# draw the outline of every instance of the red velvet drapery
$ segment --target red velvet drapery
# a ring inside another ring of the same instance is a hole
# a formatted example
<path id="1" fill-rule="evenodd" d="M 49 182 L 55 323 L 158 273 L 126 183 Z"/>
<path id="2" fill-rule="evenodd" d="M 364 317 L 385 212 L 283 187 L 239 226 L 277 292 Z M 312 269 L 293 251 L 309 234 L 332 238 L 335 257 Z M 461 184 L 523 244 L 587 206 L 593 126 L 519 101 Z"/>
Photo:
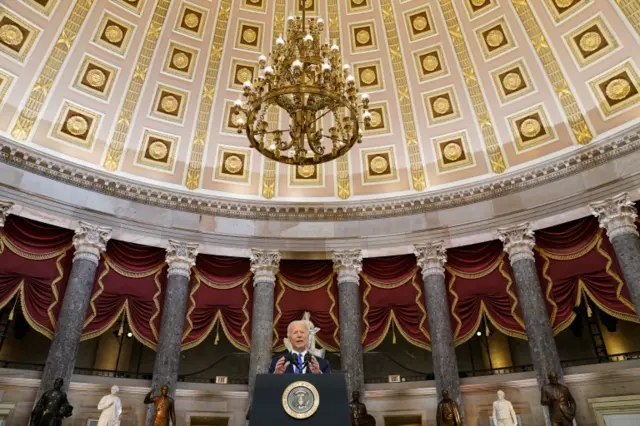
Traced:
<path id="1" fill-rule="evenodd" d="M 599 228 L 597 218 L 588 217 L 536 232 L 536 262 L 543 292 L 546 299 L 552 325 L 556 334 L 569 326 L 575 317 L 574 307 L 580 305 L 583 296 L 587 297 L 601 309 L 613 316 L 628 321 L 640 322 L 635 314 L 628 290 L 623 281 L 621 272 L 612 246 L 607 237 L 604 229 Z"/>
<path id="2" fill-rule="evenodd" d="M 18 293 L 23 314 L 32 327 L 49 338 L 53 336 L 56 320 L 62 301 L 71 267 L 73 251 L 72 243 L 73 231 L 47 225 L 31 220 L 9 215 L 0 233 L 0 308 L 5 306 Z"/>
<path id="3" fill-rule="evenodd" d="M 330 351 L 337 351 L 339 346 L 338 294 L 335 274 L 331 260 L 282 260 L 276 279 L 276 295 L 274 315 L 274 342 L 275 350 L 284 350 L 283 340 L 286 335 L 288 325 L 291 321 L 301 319 L 305 312 L 309 312 L 311 320 L 320 330 L 316 336 L 316 340 L 320 346 Z"/>
<path id="4" fill-rule="evenodd" d="M 249 259 L 207 255 L 200 254 L 197 258 L 196 265 L 192 273 L 190 296 L 187 305 L 187 313 L 182 345 L 183 349 L 188 349 L 196 346 L 206 339 L 217 324 L 221 327 L 226 336 L 235 347 L 244 351 L 249 351 L 251 328 L 251 314 L 253 295 L 252 281 L 249 269 Z"/>
<path id="5" fill-rule="evenodd" d="M 368 258 L 363 260 L 363 270 L 361 274 L 362 312 L 362 339 L 365 350 L 372 350 L 383 341 L 390 327 L 396 328 L 406 340 L 415 345 L 426 349 L 430 348 L 429 329 L 424 301 L 422 279 L 414 255 L 404 255 L 379 258 Z"/>
<path id="6" fill-rule="evenodd" d="M 108 244 L 97 271 L 89 306 L 87 310 L 82 339 L 86 340 L 100 335 L 109 330 L 123 313 L 135 337 L 149 348 L 155 348 L 160 324 L 163 293 L 166 283 L 165 251 L 160 248 L 151 247 L 111 240 Z"/>
<path id="7" fill-rule="evenodd" d="M 536 264 L 555 333 L 570 325 L 574 317 L 573 308 L 586 297 L 609 314 L 621 319 L 638 322 L 612 246 L 595 218 L 591 217 L 536 232 Z M 73 252 L 71 231 L 10 215 L 0 233 L 0 307 L 5 307 L 17 293 L 24 314 L 31 326 L 47 336 L 52 337 L 71 267 Z M 83 340 L 97 336 L 111 328 L 123 315 L 135 336 L 147 346 L 154 348 L 157 342 L 166 283 L 165 250 L 111 240 L 98 268 L 83 332 Z M 457 345 L 472 337 L 484 317 L 505 334 L 526 339 L 516 288 L 507 257 L 498 241 L 471 246 L 449 249 L 447 253 L 446 275 L 452 324 Z M 421 275 L 413 255 L 364 259 L 360 281 L 362 320 L 362 339 L 365 350 L 371 350 L 380 344 L 389 331 L 401 333 L 410 343 L 425 348 L 429 347 L 428 319 L 426 313 Z M 248 259 L 206 255 L 199 255 L 192 274 L 183 339 L 183 349 L 191 348 L 202 342 L 218 326 L 238 349 L 249 351 L 253 289 Z M 337 282 L 330 260 L 282 260 L 276 279 L 274 313 L 274 348 L 280 350 L 288 322 L 301 318 L 305 311 L 310 312 L 312 321 L 321 328 L 316 340 L 329 351 L 339 351 L 339 310 Z"/>
<path id="8" fill-rule="evenodd" d="M 446 278 L 448 284 L 450 308 L 455 343 L 458 345 L 471 338 L 481 324 L 483 314 L 498 330 L 507 335 L 526 339 L 526 336 L 516 293 L 515 283 L 512 277 L 508 260 L 499 241 L 487 242 L 465 247 L 454 248 L 447 250 Z"/>

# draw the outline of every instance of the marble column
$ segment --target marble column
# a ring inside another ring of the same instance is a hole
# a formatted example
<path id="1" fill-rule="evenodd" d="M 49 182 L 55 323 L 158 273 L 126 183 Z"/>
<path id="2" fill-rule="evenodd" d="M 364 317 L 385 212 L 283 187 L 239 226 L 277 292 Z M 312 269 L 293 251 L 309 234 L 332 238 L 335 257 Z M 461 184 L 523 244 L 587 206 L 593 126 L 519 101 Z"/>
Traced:
<path id="1" fill-rule="evenodd" d="M 341 369 L 346 374 L 347 387 L 349 398 L 353 391 L 358 391 L 364 396 L 364 382 L 363 353 L 361 329 L 361 314 L 359 284 L 359 274 L 362 269 L 362 257 L 361 250 L 344 250 L 333 252 L 332 258 L 337 277 L 339 293 L 339 318 Z"/>
<path id="2" fill-rule="evenodd" d="M 635 221 L 638 216 L 633 202 L 625 192 L 615 197 L 599 202 L 590 205 L 593 214 L 598 218 L 601 227 L 606 229 L 608 237 L 614 248 L 617 258 L 622 270 L 625 282 L 629 290 L 636 313 L 640 317 L 640 240 Z"/>
<path id="3" fill-rule="evenodd" d="M 250 260 L 251 264 L 251 271 L 254 275 L 253 282 L 254 286 L 250 354 L 249 385 L 249 400 L 251 400 L 257 374 L 267 373 L 272 358 L 273 342 L 274 297 L 275 279 L 279 268 L 280 256 L 279 251 L 253 249 Z"/>
<path id="4" fill-rule="evenodd" d="M 459 376 L 452 331 L 444 266 L 446 259 L 446 252 L 443 241 L 439 241 L 414 246 L 414 252 L 417 258 L 417 264 L 421 268 L 424 285 L 424 294 L 429 322 L 434 372 L 436 383 L 437 400 L 441 400 L 441 391 L 446 389 L 459 406 L 464 424 L 464 409 L 461 394 Z"/>
<path id="5" fill-rule="evenodd" d="M 102 252 L 106 249 L 106 245 L 111 235 L 111 229 L 98 226 L 84 222 L 80 222 L 75 232 L 73 243 L 75 250 L 70 274 L 56 326 L 56 330 L 50 347 L 41 380 L 38 397 L 45 391 L 52 388 L 54 380 L 59 377 L 64 380 L 64 390 L 68 388 L 75 364 L 86 312 L 92 292 L 93 284 Z"/>
<path id="6" fill-rule="evenodd" d="M 538 382 L 540 387 L 548 381 L 548 374 L 553 371 L 557 372 L 559 377 L 563 382 L 563 373 L 546 306 L 536 268 L 533 249 L 535 245 L 534 234 L 528 223 L 498 229 L 498 235 L 504 246 L 504 250 L 508 253 L 516 284 L 519 303 L 522 310 L 530 351 Z M 547 426 L 552 426 L 546 408 L 545 411 L 545 422 Z"/>
<path id="7" fill-rule="evenodd" d="M 182 338 L 184 327 L 191 269 L 196 260 L 198 244 L 179 241 L 169 240 L 167 249 L 166 262 L 168 264 L 167 279 L 161 322 L 153 370 L 152 383 L 152 392 L 157 396 L 162 385 L 168 384 L 171 396 L 175 395 L 179 369 Z M 148 407 L 146 422 L 148 426 L 153 425 L 154 408 L 151 403 Z"/>

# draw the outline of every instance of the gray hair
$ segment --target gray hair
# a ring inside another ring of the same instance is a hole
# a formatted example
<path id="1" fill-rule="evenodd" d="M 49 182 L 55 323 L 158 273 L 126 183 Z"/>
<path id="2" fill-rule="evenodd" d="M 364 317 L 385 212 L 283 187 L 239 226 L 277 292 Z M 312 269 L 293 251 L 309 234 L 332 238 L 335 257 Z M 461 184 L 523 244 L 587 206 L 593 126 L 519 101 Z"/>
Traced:
<path id="1" fill-rule="evenodd" d="M 311 335 L 311 331 L 309 327 L 309 323 L 307 321 L 303 320 L 297 320 L 290 322 L 287 328 L 287 336 L 289 337 L 291 336 L 291 332 L 292 326 L 301 324 L 305 326 L 309 334 L 310 335 Z"/>

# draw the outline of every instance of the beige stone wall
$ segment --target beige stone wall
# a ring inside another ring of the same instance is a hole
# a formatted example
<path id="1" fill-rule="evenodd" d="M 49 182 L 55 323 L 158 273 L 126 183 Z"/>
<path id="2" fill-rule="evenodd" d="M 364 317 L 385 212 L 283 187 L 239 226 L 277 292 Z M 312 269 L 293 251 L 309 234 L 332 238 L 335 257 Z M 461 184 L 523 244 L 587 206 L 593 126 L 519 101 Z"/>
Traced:
<path id="1" fill-rule="evenodd" d="M 524 426 L 543 426 L 542 409 L 539 403 L 540 393 L 533 373 L 520 373 L 505 375 L 461 379 L 467 426 L 488 426 L 490 412 L 497 390 L 502 389 L 522 419 Z M 588 399 L 640 394 L 640 360 L 567 368 L 566 381 L 578 404 L 577 426 L 596 426 L 596 420 Z M 117 379 L 83 376 L 74 376 L 68 398 L 75 407 L 73 417 L 65 421 L 65 426 L 85 426 L 88 419 L 98 418 L 99 412 L 95 407 L 100 399 L 114 383 L 120 386 L 124 412 L 121 426 L 142 426 L 146 408 L 142 401 L 150 383 L 142 380 Z M 193 426 L 195 418 L 228 418 L 228 426 L 244 426 L 247 403 L 246 387 L 231 385 L 208 385 L 181 383 L 177 391 L 176 401 L 178 426 Z M 394 418 L 420 416 L 422 420 L 421 426 L 435 426 L 435 415 L 437 403 L 433 381 L 408 383 L 367 385 L 366 402 L 372 415 L 376 417 L 379 426 L 393 424 L 397 426 L 406 424 L 393 422 Z M 35 372 L 1 369 L 0 374 L 0 404 L 16 404 L 7 420 L 8 425 L 26 425 L 39 382 L 39 373 Z M 198 422 L 200 426 L 208 422 Z"/>

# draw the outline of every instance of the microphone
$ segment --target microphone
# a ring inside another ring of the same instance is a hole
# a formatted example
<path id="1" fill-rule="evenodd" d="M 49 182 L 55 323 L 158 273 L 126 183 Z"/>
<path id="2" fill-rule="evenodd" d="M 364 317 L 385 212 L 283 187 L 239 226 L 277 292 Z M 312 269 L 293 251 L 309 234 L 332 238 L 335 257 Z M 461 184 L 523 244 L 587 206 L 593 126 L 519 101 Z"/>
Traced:
<path id="1" fill-rule="evenodd" d="M 297 357 L 291 352 L 289 351 L 287 351 L 284 355 L 285 362 L 290 362 L 288 363 L 293 364 L 297 365 L 298 363 Z"/>

